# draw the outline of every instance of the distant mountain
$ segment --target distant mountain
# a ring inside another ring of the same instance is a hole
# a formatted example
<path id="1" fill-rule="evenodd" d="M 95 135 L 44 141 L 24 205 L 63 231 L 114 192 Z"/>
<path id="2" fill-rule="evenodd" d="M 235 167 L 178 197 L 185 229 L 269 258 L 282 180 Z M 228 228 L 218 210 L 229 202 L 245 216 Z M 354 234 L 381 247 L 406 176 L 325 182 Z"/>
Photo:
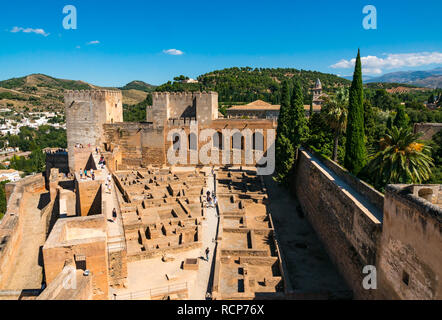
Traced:
<path id="1" fill-rule="evenodd" d="M 139 80 L 135 80 L 127 84 L 123 87 L 122 87 L 119 89 L 126 90 L 137 90 L 147 92 L 149 93 L 154 91 L 156 87 L 156 86 L 149 84 Z"/>
<path id="2" fill-rule="evenodd" d="M 66 90 L 80 90 L 103 89 L 116 89 L 114 88 L 107 88 L 101 87 L 82 81 L 59 79 L 42 74 L 32 74 L 27 76 L 0 81 L 0 108 L 12 108 L 17 111 L 24 110 L 59 111 L 63 110 L 64 106 L 63 99 L 63 92 Z M 122 88 L 123 100 L 123 104 L 133 105 L 137 104 L 146 99 L 148 87 L 154 87 L 141 81 L 135 81 Z"/>
<path id="3" fill-rule="evenodd" d="M 412 85 L 425 87 L 430 88 L 442 88 L 442 68 L 436 68 L 436 69 L 425 71 L 403 71 L 384 74 L 383 76 L 378 77 L 370 79 L 366 82 L 374 83 L 372 82 L 380 82 L 399 83 Z"/>

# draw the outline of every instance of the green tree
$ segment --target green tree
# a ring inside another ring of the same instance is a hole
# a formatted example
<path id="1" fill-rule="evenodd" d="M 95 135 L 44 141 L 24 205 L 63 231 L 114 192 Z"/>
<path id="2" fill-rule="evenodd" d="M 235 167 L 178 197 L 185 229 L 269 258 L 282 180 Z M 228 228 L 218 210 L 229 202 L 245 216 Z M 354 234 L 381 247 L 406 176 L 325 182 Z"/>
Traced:
<path id="1" fill-rule="evenodd" d="M 349 93 L 347 89 L 342 88 L 338 90 L 335 96 L 330 97 L 325 99 L 322 109 L 321 113 L 322 113 L 329 127 L 333 130 L 334 134 L 333 154 L 332 157 L 333 161 L 338 161 L 338 154 L 339 140 L 342 134 L 345 130 L 347 125 L 347 117 L 348 111 L 347 107 L 349 98 Z"/>
<path id="2" fill-rule="evenodd" d="M 293 146 L 289 138 L 290 136 L 290 123 L 291 119 L 290 108 L 290 90 L 288 81 L 284 81 L 283 84 L 281 94 L 281 102 L 280 111 L 278 119 L 278 124 L 275 145 L 275 169 L 276 173 L 275 180 L 280 183 L 286 185 L 288 181 L 288 176 L 294 161 L 294 151 Z"/>
<path id="3" fill-rule="evenodd" d="M 301 86 L 297 79 L 294 84 L 293 92 L 291 97 L 290 112 L 290 121 L 289 125 L 290 131 L 290 139 L 295 150 L 299 148 L 308 138 L 308 128 L 307 119 L 305 115 L 304 102 L 303 94 Z"/>
<path id="4" fill-rule="evenodd" d="M 386 184 L 405 183 L 421 183 L 429 180 L 434 163 L 431 157 L 431 148 L 418 140 L 419 136 L 412 133 L 410 129 L 393 127 L 391 130 L 388 130 L 386 135 L 379 143 L 379 151 L 371 156 L 367 169 L 368 174 L 373 180 L 375 186 L 380 189 L 384 188 Z"/>
<path id="5" fill-rule="evenodd" d="M 376 117 L 376 113 L 369 100 L 365 100 L 364 103 L 364 131 L 366 136 L 368 148 L 374 147 L 373 146 L 376 140 L 376 135 L 379 130 L 379 128 L 376 124 L 375 117 Z"/>
<path id="6" fill-rule="evenodd" d="M 289 177 L 294 163 L 295 157 L 295 150 L 289 138 L 282 135 L 276 140 L 275 155 L 276 159 L 275 168 L 276 173 L 275 178 L 276 181 L 283 185 L 288 186 L 289 182 Z"/>
<path id="7" fill-rule="evenodd" d="M 350 90 L 349 97 L 349 104 L 348 121 L 346 135 L 347 138 L 346 143 L 346 150 L 344 162 L 344 166 L 352 173 L 356 175 L 360 172 L 365 165 L 367 158 L 365 142 L 364 123 L 363 87 L 362 78 L 360 50 L 357 55 L 353 80 Z"/>
<path id="8" fill-rule="evenodd" d="M 0 219 L 3 217 L 6 212 L 7 206 L 6 196 L 5 189 L 5 185 L 10 181 L 4 181 L 0 182 Z"/>
<path id="9" fill-rule="evenodd" d="M 398 106 L 396 116 L 392 124 L 398 128 L 404 128 L 408 127 L 408 120 L 405 111 L 405 107 L 403 106 Z"/>

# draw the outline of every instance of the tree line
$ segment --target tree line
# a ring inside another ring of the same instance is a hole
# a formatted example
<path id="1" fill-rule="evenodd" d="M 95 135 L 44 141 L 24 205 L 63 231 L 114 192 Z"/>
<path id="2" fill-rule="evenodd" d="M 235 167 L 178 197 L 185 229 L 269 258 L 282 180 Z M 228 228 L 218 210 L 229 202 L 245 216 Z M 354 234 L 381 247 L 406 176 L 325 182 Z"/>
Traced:
<path id="1" fill-rule="evenodd" d="M 299 86 L 298 80 L 284 82 L 281 94 L 281 107 L 276 140 L 276 170 L 275 179 L 282 184 L 288 185 L 291 179 L 295 163 L 297 149 L 301 146 L 306 146 L 321 155 L 339 163 L 351 173 L 366 181 L 382 191 L 388 183 L 422 183 L 426 182 L 441 183 L 441 133 L 435 136 L 432 142 L 421 141 L 419 136 L 412 132 L 413 119 L 408 115 L 406 106 L 383 90 L 371 91 L 363 87 L 360 53 L 358 50 L 352 84 L 349 89 L 341 87 L 324 99 L 321 113 L 311 114 L 308 120 L 300 111 L 302 106 L 300 102 L 303 90 Z"/>

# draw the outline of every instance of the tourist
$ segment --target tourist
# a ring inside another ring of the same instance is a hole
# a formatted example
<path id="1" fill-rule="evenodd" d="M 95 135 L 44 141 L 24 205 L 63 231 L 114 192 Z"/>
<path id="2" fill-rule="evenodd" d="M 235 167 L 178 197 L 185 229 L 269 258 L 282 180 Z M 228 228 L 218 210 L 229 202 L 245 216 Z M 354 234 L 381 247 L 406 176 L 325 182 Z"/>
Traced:
<path id="1" fill-rule="evenodd" d="M 94 172 L 91 172 L 92 181 L 93 180 L 95 180 L 95 176 Z"/>
<path id="2" fill-rule="evenodd" d="M 115 208 L 113 208 L 112 215 L 114 221 L 115 221 L 117 217 L 117 213 Z"/>
<path id="3" fill-rule="evenodd" d="M 84 175 L 86 179 L 88 177 L 87 170 L 88 169 L 84 169 Z"/>
<path id="4" fill-rule="evenodd" d="M 83 179 L 83 172 L 81 167 L 80 171 L 79 175 L 80 173 L 80 179 Z"/>
<path id="5" fill-rule="evenodd" d="M 216 196 L 213 196 L 214 207 L 216 208 L 217 203 L 217 199 Z"/>
<path id="6" fill-rule="evenodd" d="M 209 261 L 209 256 L 210 250 L 208 246 L 205 251 L 206 257 L 206 261 Z"/>

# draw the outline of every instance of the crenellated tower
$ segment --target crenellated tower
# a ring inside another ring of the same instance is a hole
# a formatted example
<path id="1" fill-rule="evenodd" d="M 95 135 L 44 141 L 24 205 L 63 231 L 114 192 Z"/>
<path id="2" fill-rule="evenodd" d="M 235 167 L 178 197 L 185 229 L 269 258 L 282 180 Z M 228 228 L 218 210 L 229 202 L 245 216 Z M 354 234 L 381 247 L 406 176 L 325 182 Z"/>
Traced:
<path id="1" fill-rule="evenodd" d="M 152 94 L 153 102 L 152 106 L 147 106 L 147 122 L 152 122 L 156 127 L 163 127 L 166 121 L 172 119 L 195 119 L 201 124 L 210 124 L 212 120 L 218 119 L 218 93 L 214 92 L 155 92 Z"/>
<path id="2" fill-rule="evenodd" d="M 75 164 L 75 146 L 80 143 L 84 148 L 100 146 L 103 140 L 103 124 L 123 122 L 122 93 L 117 90 L 80 90 L 69 90 L 64 93 L 67 134 L 67 138 L 69 158 L 69 167 L 71 171 L 78 170 Z"/>

